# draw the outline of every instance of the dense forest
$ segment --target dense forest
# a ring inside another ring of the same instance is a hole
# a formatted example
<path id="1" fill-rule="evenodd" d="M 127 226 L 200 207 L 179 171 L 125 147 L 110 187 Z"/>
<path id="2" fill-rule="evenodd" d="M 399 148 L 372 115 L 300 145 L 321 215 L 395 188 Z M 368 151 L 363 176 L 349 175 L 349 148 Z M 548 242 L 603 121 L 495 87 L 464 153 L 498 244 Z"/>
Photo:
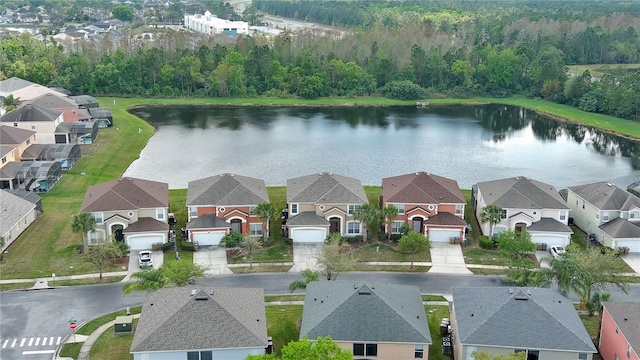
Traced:
<path id="1" fill-rule="evenodd" d="M 297 33 L 286 31 L 277 37 L 192 37 L 183 32 L 158 34 L 153 42 L 134 43 L 130 34 L 119 40 L 107 38 L 101 43 L 81 43 L 69 48 L 53 41 L 41 42 L 28 35 L 0 38 L 0 77 L 19 77 L 50 86 L 61 86 L 74 92 L 98 95 L 243 97 L 247 96 L 304 97 L 383 95 L 403 99 L 435 97 L 504 96 L 519 95 L 573 105 L 587 111 L 604 113 L 640 121 L 640 70 L 615 69 L 597 77 L 587 72 L 577 76 L 568 76 L 566 64 L 640 63 L 640 3 L 521 1 L 499 2 L 445 1 L 369 1 L 256 1 L 245 15 L 254 17 L 261 12 L 339 25 L 335 31 L 310 29 Z M 353 11 L 354 16 L 339 18 L 347 11 Z"/>

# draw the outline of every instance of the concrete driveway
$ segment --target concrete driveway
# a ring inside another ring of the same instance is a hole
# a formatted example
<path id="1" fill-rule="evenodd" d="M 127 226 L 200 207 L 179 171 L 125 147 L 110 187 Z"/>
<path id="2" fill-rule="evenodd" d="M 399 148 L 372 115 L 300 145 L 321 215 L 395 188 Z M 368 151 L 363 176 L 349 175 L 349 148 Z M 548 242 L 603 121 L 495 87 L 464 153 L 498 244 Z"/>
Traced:
<path id="1" fill-rule="evenodd" d="M 322 242 L 318 243 L 293 243 L 293 265 L 289 272 L 300 272 L 306 269 L 310 269 L 317 270 L 318 267 L 317 262 L 317 257 L 320 255 L 323 244 Z"/>
<path id="2" fill-rule="evenodd" d="M 631 254 L 623 255 L 621 258 L 634 270 L 636 274 L 640 274 L 640 253 L 633 253 Z"/>
<path id="3" fill-rule="evenodd" d="M 432 268 L 427 272 L 432 273 L 455 274 L 472 274 L 472 272 L 467 269 L 461 247 L 459 244 L 454 245 L 446 243 L 433 242 L 431 243 L 432 247 L 430 252 L 431 254 Z"/>
<path id="4" fill-rule="evenodd" d="M 124 282 L 128 281 L 133 273 L 138 272 L 142 270 L 138 265 L 138 254 L 140 250 L 129 250 L 129 256 L 128 273 L 122 281 Z M 164 255 L 162 251 L 153 251 L 152 253 L 153 269 L 159 269 L 163 264 L 164 259 Z"/>
<path id="5" fill-rule="evenodd" d="M 545 261 L 542 260 L 547 259 L 551 260 L 552 256 L 548 251 L 536 251 L 535 254 L 536 258 L 539 263 L 541 268 L 545 269 L 549 269 L 550 268 L 549 264 Z"/>
<path id="6" fill-rule="evenodd" d="M 213 275 L 232 274 L 231 270 L 228 267 L 226 249 L 224 246 L 201 246 L 199 251 L 193 252 L 193 263 L 202 266 L 206 269 L 206 275 Z"/>

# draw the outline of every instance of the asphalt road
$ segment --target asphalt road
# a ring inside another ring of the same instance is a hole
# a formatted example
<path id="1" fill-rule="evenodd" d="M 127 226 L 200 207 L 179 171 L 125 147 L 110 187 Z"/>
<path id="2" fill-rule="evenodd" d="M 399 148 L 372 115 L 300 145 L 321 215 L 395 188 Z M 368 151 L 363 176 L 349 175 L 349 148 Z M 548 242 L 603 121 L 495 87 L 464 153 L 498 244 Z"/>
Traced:
<path id="1" fill-rule="evenodd" d="M 5 360 L 20 359 L 39 360 L 50 359 L 58 341 L 63 341 L 71 332 L 68 326 L 68 321 L 73 318 L 80 325 L 98 316 L 131 306 L 141 305 L 144 299 L 144 293 L 134 293 L 126 297 L 122 297 L 122 283 L 89 286 L 81 286 L 29 291 L 10 291 L 0 293 L 0 359 Z M 492 276 L 399 273 L 379 272 L 361 272 L 341 275 L 340 280 L 360 280 L 414 285 L 420 287 L 422 293 L 450 295 L 452 286 L 503 286 L 500 277 Z M 199 283 L 204 286 L 227 287 L 263 287 L 266 294 L 279 294 L 288 293 L 288 284 L 294 280 L 301 279 L 300 275 L 292 273 L 266 273 L 262 274 L 226 275 L 202 279 Z M 640 285 L 632 285 L 629 294 L 624 294 L 616 289 L 611 289 L 613 300 L 640 300 Z"/>

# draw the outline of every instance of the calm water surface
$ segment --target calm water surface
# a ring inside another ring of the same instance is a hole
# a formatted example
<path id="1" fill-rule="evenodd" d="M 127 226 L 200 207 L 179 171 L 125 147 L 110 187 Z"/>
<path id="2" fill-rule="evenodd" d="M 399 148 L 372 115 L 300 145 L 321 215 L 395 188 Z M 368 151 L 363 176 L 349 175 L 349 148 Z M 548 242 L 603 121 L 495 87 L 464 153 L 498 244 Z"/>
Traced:
<path id="1" fill-rule="evenodd" d="M 265 179 L 267 185 L 285 185 L 288 178 L 319 172 L 333 172 L 359 178 L 365 185 L 380 184 L 382 178 L 417 171 L 426 171 L 457 180 L 462 188 L 469 188 L 477 182 L 514 176 L 528 176 L 553 185 L 559 189 L 572 185 L 607 180 L 625 188 L 631 183 L 640 179 L 640 144 L 579 126 L 563 124 L 540 116 L 523 108 L 498 105 L 471 106 L 358 108 L 274 108 L 148 107 L 135 109 L 131 112 L 156 126 L 156 132 L 139 156 L 126 171 L 124 175 L 169 183 L 170 188 L 186 188 L 189 181 L 226 172 Z"/>

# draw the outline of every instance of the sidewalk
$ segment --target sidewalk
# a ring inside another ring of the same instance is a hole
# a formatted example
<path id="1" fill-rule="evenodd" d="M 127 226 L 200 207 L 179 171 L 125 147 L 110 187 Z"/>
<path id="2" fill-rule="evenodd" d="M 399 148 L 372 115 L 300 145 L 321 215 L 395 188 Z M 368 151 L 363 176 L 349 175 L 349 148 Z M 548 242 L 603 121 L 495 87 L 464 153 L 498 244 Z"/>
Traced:
<path id="1" fill-rule="evenodd" d="M 53 282 L 55 280 L 74 280 L 92 278 L 99 278 L 101 274 L 97 273 L 91 274 L 86 274 L 63 276 L 56 276 L 55 279 L 52 277 L 35 278 L 19 279 L 12 279 L 0 280 L 0 284 L 26 283 L 31 282 L 37 283 L 41 281 L 49 282 L 49 281 Z M 129 273 L 126 271 L 121 271 L 119 272 L 106 272 L 101 275 L 104 277 L 125 276 Z"/>

